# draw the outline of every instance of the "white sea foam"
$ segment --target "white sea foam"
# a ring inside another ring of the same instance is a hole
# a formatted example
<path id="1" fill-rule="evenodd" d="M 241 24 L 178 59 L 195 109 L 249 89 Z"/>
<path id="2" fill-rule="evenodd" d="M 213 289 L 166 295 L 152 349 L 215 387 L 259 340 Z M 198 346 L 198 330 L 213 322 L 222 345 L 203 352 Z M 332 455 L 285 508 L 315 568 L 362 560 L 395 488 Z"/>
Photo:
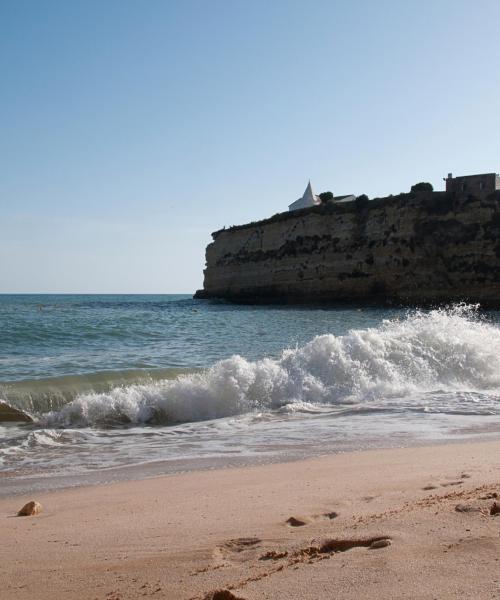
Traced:
<path id="1" fill-rule="evenodd" d="M 461 306 L 450 309 L 411 313 L 404 319 L 384 321 L 379 327 L 351 331 L 342 337 L 328 334 L 318 336 L 302 347 L 284 350 L 280 358 L 249 361 L 239 355 L 218 362 L 204 372 L 180 376 L 174 379 L 114 388 L 106 393 L 83 393 L 60 409 L 43 416 L 40 423 L 47 427 L 64 427 L 154 423 L 179 423 L 206 420 L 253 412 L 287 408 L 293 411 L 327 405 L 339 408 L 349 404 L 377 408 L 413 409 L 448 412 L 500 412 L 500 328 L 478 318 L 473 307 Z"/>

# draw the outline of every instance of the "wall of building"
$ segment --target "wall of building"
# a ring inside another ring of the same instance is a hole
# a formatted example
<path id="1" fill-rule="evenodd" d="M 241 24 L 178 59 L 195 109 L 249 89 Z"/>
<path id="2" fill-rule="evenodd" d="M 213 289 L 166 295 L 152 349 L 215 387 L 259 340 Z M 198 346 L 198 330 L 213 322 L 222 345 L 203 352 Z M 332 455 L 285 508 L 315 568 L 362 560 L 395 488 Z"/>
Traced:
<path id="1" fill-rule="evenodd" d="M 471 194 L 480 197 L 486 196 L 492 193 L 499 188 L 498 182 L 499 178 L 494 172 L 489 174 L 484 174 L 450 178 L 446 178 L 446 192 L 458 195 L 467 195 Z"/>
<path id="2" fill-rule="evenodd" d="M 246 302 L 330 302 L 339 301 L 420 303 L 466 300 L 500 306 L 500 192 L 481 199 L 456 197 L 443 193 L 420 193 L 375 200 L 368 203 L 355 202 L 342 205 L 329 204 L 291 213 L 284 213 L 266 221 L 216 232 L 214 242 L 207 247 L 204 289 L 197 293 L 197 297 L 217 297 Z"/>

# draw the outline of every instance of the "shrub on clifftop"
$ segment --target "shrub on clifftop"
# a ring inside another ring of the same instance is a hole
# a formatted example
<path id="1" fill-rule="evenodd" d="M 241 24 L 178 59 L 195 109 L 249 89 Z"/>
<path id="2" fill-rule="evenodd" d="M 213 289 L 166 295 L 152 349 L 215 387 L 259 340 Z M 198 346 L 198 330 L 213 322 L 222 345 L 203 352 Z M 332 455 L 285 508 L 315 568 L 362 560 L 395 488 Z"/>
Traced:
<path id="1" fill-rule="evenodd" d="M 326 204 L 326 203 L 334 200 L 334 196 L 332 192 L 329 191 L 318 194 L 322 204 Z"/>
<path id="2" fill-rule="evenodd" d="M 420 182 L 411 186 L 411 192 L 433 192 L 433 186 L 431 183 L 427 182 Z"/>
<path id="3" fill-rule="evenodd" d="M 369 199 L 367 195 L 365 194 L 361 194 L 363 195 L 358 196 L 355 201 L 357 209 L 358 208 L 365 208 L 369 203 Z"/>

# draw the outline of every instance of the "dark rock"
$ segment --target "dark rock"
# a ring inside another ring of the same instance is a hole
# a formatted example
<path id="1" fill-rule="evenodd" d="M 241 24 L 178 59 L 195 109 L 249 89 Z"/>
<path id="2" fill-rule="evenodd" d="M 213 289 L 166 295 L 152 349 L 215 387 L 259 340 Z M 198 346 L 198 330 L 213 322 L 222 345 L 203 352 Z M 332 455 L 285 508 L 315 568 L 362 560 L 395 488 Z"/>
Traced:
<path id="1" fill-rule="evenodd" d="M 490 515 L 494 516 L 495 515 L 500 514 L 500 504 L 496 502 L 494 502 L 490 509 Z"/>

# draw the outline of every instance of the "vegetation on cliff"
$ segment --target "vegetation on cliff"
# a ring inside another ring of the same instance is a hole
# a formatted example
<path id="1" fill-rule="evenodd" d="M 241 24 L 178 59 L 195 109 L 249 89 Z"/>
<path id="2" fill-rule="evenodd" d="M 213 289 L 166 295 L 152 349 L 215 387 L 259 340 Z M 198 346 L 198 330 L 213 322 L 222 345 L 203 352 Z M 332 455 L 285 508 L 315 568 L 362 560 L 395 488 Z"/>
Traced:
<path id="1" fill-rule="evenodd" d="M 411 186 L 411 192 L 433 192 L 434 189 L 432 184 L 428 182 L 420 182 Z"/>

